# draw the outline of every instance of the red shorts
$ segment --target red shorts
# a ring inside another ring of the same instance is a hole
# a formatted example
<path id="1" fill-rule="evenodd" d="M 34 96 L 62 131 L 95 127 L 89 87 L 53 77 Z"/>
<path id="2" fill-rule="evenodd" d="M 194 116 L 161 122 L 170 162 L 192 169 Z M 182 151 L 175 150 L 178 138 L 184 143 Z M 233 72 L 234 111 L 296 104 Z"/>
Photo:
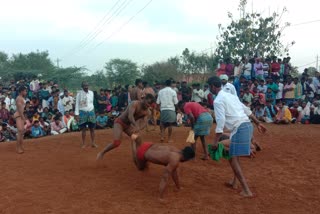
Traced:
<path id="1" fill-rule="evenodd" d="M 137 150 L 137 157 L 139 161 L 145 161 L 145 156 L 144 156 L 145 154 L 148 150 L 153 144 L 151 143 L 143 143 Z"/>
<path id="2" fill-rule="evenodd" d="M 123 130 L 125 130 L 131 127 L 130 126 L 130 125 L 127 124 L 122 121 L 122 119 L 118 118 L 116 118 L 114 122 L 115 123 L 116 123 L 120 124 L 123 128 Z"/>

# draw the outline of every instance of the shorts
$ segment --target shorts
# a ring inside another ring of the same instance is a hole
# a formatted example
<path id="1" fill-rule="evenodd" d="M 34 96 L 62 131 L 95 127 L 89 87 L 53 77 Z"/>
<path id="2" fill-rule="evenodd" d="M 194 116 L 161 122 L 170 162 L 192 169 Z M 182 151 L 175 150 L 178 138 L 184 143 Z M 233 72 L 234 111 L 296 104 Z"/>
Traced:
<path id="1" fill-rule="evenodd" d="M 139 161 L 146 161 L 145 158 L 145 154 L 150 148 L 153 144 L 151 143 L 143 143 L 137 150 L 137 157 Z"/>

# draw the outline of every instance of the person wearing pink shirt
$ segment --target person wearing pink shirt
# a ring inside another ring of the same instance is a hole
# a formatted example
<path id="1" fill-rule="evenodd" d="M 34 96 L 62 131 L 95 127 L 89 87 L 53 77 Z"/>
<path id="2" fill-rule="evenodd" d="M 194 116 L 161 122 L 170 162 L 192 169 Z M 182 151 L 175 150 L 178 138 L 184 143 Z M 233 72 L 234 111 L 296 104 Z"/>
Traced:
<path id="1" fill-rule="evenodd" d="M 194 131 L 195 135 L 195 142 L 199 136 L 204 150 L 204 156 L 200 159 L 204 160 L 208 160 L 208 153 L 207 146 L 205 140 L 205 136 L 209 135 L 213 123 L 213 119 L 210 113 L 202 106 L 198 103 L 192 102 L 188 102 L 180 101 L 178 104 L 178 109 L 188 116 L 189 119 L 191 124 L 191 129 Z M 191 145 L 195 152 L 196 150 L 196 143 L 192 143 Z"/>

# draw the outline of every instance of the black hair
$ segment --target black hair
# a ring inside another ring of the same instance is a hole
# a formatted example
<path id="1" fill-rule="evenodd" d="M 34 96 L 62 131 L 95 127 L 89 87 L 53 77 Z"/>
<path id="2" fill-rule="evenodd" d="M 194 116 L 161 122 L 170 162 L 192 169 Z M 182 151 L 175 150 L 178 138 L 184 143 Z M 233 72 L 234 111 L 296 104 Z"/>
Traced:
<path id="1" fill-rule="evenodd" d="M 184 104 L 185 104 L 185 101 L 184 100 L 180 100 L 177 105 L 178 109 L 182 109 Z"/>
<path id="2" fill-rule="evenodd" d="M 144 82 L 140 79 L 136 79 L 135 82 L 136 87 L 138 84 Z"/>
<path id="3" fill-rule="evenodd" d="M 173 81 L 169 79 L 165 81 L 165 85 L 167 86 L 171 86 L 172 82 Z"/>
<path id="4" fill-rule="evenodd" d="M 146 94 L 145 99 L 147 100 L 151 100 L 153 104 L 155 101 L 155 97 L 151 94 Z"/>
<path id="5" fill-rule="evenodd" d="M 208 83 L 211 87 L 212 85 L 218 88 L 221 88 L 222 83 L 219 77 L 215 76 L 213 76 L 208 79 Z"/>
<path id="6" fill-rule="evenodd" d="M 19 94 L 20 93 L 23 91 L 27 90 L 28 89 L 24 86 L 20 86 L 18 90 Z"/>
<path id="7" fill-rule="evenodd" d="M 58 115 L 57 114 L 54 118 L 54 120 L 60 120 L 60 116 Z"/>
<path id="8" fill-rule="evenodd" d="M 148 82 L 147 81 L 143 81 L 142 83 L 145 88 L 148 84 Z"/>
<path id="9" fill-rule="evenodd" d="M 188 146 L 186 147 L 182 150 L 183 160 L 183 161 L 187 161 L 194 158 L 195 157 L 195 153 L 193 149 L 191 148 L 193 147 Z"/>

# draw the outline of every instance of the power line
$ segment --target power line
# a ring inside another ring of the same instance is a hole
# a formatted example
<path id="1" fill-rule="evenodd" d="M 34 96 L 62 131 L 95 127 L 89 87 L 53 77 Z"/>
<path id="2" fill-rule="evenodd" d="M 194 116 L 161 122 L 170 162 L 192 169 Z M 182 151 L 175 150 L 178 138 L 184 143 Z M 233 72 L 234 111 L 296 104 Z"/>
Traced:
<path id="1" fill-rule="evenodd" d="M 304 67 L 310 65 L 311 65 L 317 62 L 318 61 L 315 61 L 308 63 L 304 65 L 298 66 L 298 68 Z"/>
<path id="2" fill-rule="evenodd" d="M 66 57 L 74 54 L 84 48 L 92 41 L 103 31 L 103 27 L 106 25 L 110 24 L 114 19 L 117 16 L 134 0 L 124 0 L 116 10 L 114 10 L 110 17 L 109 15 L 113 9 L 119 4 L 121 0 L 118 0 L 104 17 L 99 23 L 96 27 L 96 29 L 93 33 L 93 31 L 87 35 L 77 47 L 73 49 L 67 54 L 64 56 Z M 105 17 L 107 17 L 109 16 L 109 18 L 105 20 Z M 100 24 L 100 28 L 99 30 L 99 26 Z"/>
<path id="3" fill-rule="evenodd" d="M 115 31 L 108 37 L 104 40 L 97 44 L 91 51 L 92 51 L 103 44 L 105 42 L 111 38 L 116 34 L 119 32 L 128 24 L 138 15 L 154 0 L 151 0 L 146 3 L 148 4 L 146 4 L 134 15 L 124 23 Z"/>
<path id="4" fill-rule="evenodd" d="M 320 22 L 320 19 L 316 20 L 315 20 L 304 22 L 291 25 L 289 26 L 297 26 L 307 24 L 318 22 Z"/>

